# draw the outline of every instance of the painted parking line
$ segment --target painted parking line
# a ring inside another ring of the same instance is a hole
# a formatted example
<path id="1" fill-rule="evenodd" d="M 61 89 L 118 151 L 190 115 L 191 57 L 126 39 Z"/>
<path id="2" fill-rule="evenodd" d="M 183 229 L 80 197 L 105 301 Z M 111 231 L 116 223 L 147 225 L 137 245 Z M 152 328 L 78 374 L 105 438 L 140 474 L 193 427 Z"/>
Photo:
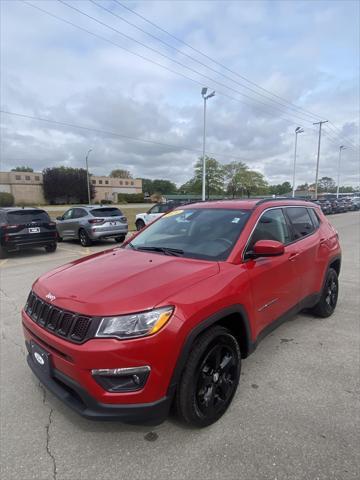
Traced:
<path id="1" fill-rule="evenodd" d="M 77 250 L 65 247 L 65 248 L 61 246 L 62 247 L 58 247 L 58 250 L 70 252 L 77 255 L 91 255 L 92 253 L 96 253 L 96 251 L 91 250 L 88 248 L 83 249 L 81 250 Z"/>
<path id="2" fill-rule="evenodd" d="M 1 260 L 0 263 L 0 267 L 2 267 L 6 262 L 7 264 L 8 259 L 3 259 L 5 260 Z"/>

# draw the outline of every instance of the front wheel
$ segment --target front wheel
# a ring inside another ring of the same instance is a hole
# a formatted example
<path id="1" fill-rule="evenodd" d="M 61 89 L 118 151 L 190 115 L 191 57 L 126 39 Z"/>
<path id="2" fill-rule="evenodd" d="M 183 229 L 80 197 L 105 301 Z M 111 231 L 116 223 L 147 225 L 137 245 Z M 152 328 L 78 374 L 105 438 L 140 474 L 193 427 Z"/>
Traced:
<path id="1" fill-rule="evenodd" d="M 320 317 L 324 318 L 329 317 L 333 313 L 335 309 L 337 304 L 339 287 L 338 284 L 338 277 L 337 273 L 333 268 L 329 268 L 326 277 L 324 285 L 319 302 L 315 306 L 312 310 L 314 314 Z"/>
<path id="2" fill-rule="evenodd" d="M 235 394 L 239 382 L 241 366 L 241 357 L 238 343 L 233 335 L 226 329 L 220 326 L 214 326 L 196 340 L 185 366 L 176 392 L 176 409 L 181 419 L 190 424 L 197 427 L 205 427 L 217 421 L 225 412 L 229 406 Z"/>
<path id="3" fill-rule="evenodd" d="M 123 243 L 126 237 L 126 235 L 122 235 L 122 236 L 115 237 L 114 239 L 116 243 Z"/>
<path id="4" fill-rule="evenodd" d="M 55 252 L 57 248 L 57 243 L 55 242 L 53 243 L 45 246 L 45 249 L 48 254 L 49 253 Z"/>
<path id="5" fill-rule="evenodd" d="M 145 222 L 142 220 L 137 220 L 136 223 L 136 227 L 137 231 L 139 231 L 145 227 Z"/>
<path id="6" fill-rule="evenodd" d="M 91 245 L 92 243 L 92 242 L 87 233 L 84 229 L 81 229 L 79 232 L 79 238 L 80 242 L 83 247 L 87 247 Z"/>

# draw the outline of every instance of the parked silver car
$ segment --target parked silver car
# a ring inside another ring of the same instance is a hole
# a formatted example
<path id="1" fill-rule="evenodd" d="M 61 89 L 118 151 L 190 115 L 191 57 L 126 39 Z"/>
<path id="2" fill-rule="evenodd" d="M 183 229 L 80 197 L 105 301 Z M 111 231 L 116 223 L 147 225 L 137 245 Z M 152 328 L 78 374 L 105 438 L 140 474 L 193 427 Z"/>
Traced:
<path id="1" fill-rule="evenodd" d="M 110 206 L 101 206 L 91 205 L 89 206 L 79 206 L 71 208 L 65 212 L 63 216 L 57 218 L 57 225 L 58 241 L 74 239 L 79 239 L 82 246 L 90 246 L 94 241 L 106 238 L 113 238 L 117 242 L 123 242 L 128 232 L 128 226 L 127 219 L 118 208 Z"/>

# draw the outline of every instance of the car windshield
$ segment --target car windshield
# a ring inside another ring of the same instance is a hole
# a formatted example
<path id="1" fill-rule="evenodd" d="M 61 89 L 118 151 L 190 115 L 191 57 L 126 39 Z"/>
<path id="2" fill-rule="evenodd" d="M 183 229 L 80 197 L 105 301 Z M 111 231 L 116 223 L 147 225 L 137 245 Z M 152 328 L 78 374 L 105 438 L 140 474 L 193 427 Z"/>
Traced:
<path id="1" fill-rule="evenodd" d="M 132 240 L 125 248 L 130 248 L 142 251 L 152 251 L 156 253 L 208 260 L 225 260 L 233 248 L 249 216 L 249 211 L 236 209 L 202 208 L 180 209 L 171 211 L 152 224 Z"/>
<path id="2" fill-rule="evenodd" d="M 34 222 L 46 222 L 46 223 L 50 222 L 50 218 L 46 212 L 42 210 L 20 210 L 7 213 L 7 220 L 10 225 L 15 225 Z"/>
<path id="3" fill-rule="evenodd" d="M 91 213 L 92 216 L 97 217 L 114 217 L 121 216 L 123 215 L 121 211 L 117 208 L 102 208 L 100 209 L 92 209 L 90 213 Z"/>

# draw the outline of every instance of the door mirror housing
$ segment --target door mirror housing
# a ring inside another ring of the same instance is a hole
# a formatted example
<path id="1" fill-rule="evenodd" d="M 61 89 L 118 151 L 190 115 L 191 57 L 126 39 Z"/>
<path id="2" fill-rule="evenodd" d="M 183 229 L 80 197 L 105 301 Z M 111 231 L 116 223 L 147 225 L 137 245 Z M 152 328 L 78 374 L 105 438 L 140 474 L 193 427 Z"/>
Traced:
<path id="1" fill-rule="evenodd" d="M 56 220 L 61 220 L 59 221 L 63 220 L 63 217 L 62 216 L 58 216 L 57 215 Z"/>
<path id="2" fill-rule="evenodd" d="M 260 240 L 255 243 L 251 257 L 252 256 L 253 258 L 262 257 L 279 256 L 284 254 L 284 244 L 278 241 L 270 240 Z"/>

